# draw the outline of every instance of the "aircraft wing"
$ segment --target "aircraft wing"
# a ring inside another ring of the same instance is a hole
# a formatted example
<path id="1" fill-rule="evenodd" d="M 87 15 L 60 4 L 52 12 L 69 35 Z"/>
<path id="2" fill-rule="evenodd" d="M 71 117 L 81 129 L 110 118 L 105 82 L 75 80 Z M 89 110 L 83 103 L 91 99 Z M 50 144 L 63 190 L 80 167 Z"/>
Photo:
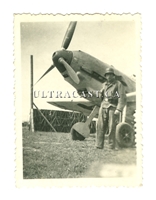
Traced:
<path id="1" fill-rule="evenodd" d="M 54 106 L 58 107 L 62 109 L 73 111 L 81 112 L 85 115 L 88 116 L 91 112 L 93 109 L 95 105 L 95 103 L 94 102 L 86 101 L 81 101 L 83 102 L 79 101 L 78 102 L 74 101 L 58 101 L 52 102 L 53 101 L 49 102 L 46 102 Z M 132 103 L 136 102 L 136 94 L 137 93 L 134 92 L 126 94 L 127 98 L 127 103 Z"/>
<path id="2" fill-rule="evenodd" d="M 68 102 L 70 101 L 64 102 L 66 101 L 62 102 L 64 101 L 57 101 L 53 102 L 46 102 L 54 106 L 67 110 L 82 112 L 84 115 L 88 116 L 91 112 L 93 109 L 95 105 L 93 102 L 86 101 L 82 102 L 81 101 L 77 102 L 72 101 Z"/>

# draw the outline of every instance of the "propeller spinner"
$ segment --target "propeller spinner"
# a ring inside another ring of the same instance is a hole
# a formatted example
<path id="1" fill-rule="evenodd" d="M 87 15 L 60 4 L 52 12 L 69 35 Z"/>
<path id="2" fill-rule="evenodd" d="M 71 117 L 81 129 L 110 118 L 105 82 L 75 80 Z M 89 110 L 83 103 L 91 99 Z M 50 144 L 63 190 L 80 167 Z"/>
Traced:
<path id="1" fill-rule="evenodd" d="M 70 43 L 74 33 L 77 22 L 70 22 L 70 23 L 67 30 L 62 43 L 62 50 L 54 53 L 52 59 L 54 64 L 45 72 L 35 84 L 39 81 L 48 73 L 56 66 L 60 72 L 64 71 L 65 69 L 68 73 L 68 74 L 73 81 L 77 84 L 79 84 L 79 78 L 75 71 L 74 71 L 70 65 L 72 58 L 72 52 L 70 51 L 66 51 Z"/>

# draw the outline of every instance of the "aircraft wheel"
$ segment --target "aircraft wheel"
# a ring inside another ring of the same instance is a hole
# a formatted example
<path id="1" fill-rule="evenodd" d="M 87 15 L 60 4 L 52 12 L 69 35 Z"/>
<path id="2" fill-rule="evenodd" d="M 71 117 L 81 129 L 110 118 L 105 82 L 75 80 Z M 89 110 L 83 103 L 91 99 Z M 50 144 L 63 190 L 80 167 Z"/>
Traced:
<path id="1" fill-rule="evenodd" d="M 127 123 L 123 122 L 125 123 L 119 123 L 116 128 L 116 139 L 120 147 L 131 147 L 134 143 L 134 131 L 132 127 Z"/>
<path id="2" fill-rule="evenodd" d="M 71 132 L 72 140 L 78 140 L 82 141 L 86 138 L 80 134 L 73 128 L 71 128 Z"/>

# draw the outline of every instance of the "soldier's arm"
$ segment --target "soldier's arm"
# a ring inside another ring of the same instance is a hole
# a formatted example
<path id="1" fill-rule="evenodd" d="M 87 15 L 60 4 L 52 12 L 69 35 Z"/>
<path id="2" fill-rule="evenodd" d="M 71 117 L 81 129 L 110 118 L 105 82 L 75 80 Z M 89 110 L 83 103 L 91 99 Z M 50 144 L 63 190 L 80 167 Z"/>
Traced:
<path id="1" fill-rule="evenodd" d="M 118 82 L 118 93 L 119 95 L 117 107 L 116 109 L 122 112 L 123 109 L 126 104 L 126 97 L 125 88 L 121 82 Z"/>
<path id="2" fill-rule="evenodd" d="M 99 91 L 98 92 L 98 96 L 101 100 L 102 101 L 104 97 L 104 93 L 105 83 L 104 83 L 101 90 Z"/>
<path id="3" fill-rule="evenodd" d="M 104 92 L 103 87 L 99 92 L 99 97 L 102 101 L 103 99 L 103 90 Z"/>

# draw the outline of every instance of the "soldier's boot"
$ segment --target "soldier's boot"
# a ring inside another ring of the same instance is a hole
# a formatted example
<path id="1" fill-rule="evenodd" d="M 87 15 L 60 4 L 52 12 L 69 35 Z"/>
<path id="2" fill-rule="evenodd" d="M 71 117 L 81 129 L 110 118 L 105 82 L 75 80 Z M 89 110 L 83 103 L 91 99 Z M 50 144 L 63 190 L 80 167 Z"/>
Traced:
<path id="1" fill-rule="evenodd" d="M 114 149 L 115 147 L 115 143 L 113 139 L 108 138 L 108 148 L 110 149 Z"/>
<path id="2" fill-rule="evenodd" d="M 120 148 L 119 145 L 116 139 L 115 142 L 114 148 L 117 152 Z"/>

